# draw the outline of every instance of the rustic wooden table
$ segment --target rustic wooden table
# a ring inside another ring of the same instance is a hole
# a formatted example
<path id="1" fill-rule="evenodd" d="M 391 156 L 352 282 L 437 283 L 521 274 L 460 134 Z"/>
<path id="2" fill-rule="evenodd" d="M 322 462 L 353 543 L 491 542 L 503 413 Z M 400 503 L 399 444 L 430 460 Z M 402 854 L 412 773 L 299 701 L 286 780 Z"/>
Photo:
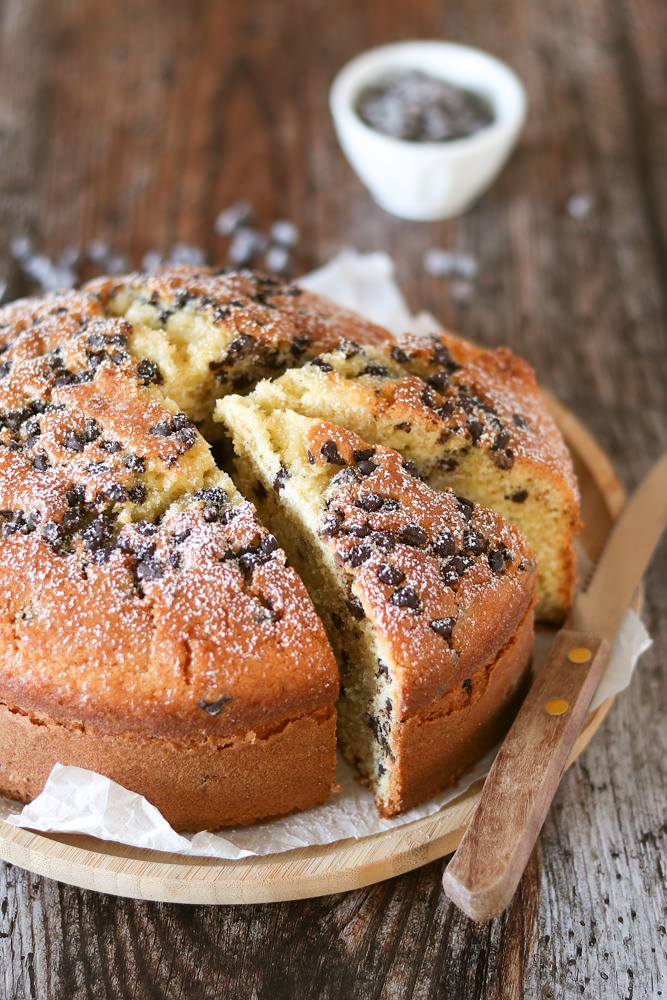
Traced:
<path id="1" fill-rule="evenodd" d="M 414 0 L 326 0 L 198 1 L 0 0 L 0 276 L 7 275 L 10 295 L 23 291 L 5 243 L 25 231 L 49 254 L 100 237 L 135 263 L 146 250 L 184 240 L 206 247 L 213 261 L 223 261 L 227 246 L 211 229 L 216 212 L 241 195 L 252 201 L 263 224 L 284 216 L 297 221 L 302 233 L 295 271 L 321 264 L 343 245 L 390 251 L 412 306 L 428 308 L 448 324 L 489 345 L 506 342 L 533 362 L 542 381 L 586 423 L 612 458 L 625 485 L 632 488 L 667 443 L 667 346 L 664 292 L 666 185 L 667 136 L 658 115 L 664 94 L 665 7 L 656 0 L 507 0 L 487 6 Z M 142 903 L 81 891 L 4 865 L 0 870 L 0 992 L 3 997 L 448 998 L 667 997 L 664 849 L 665 834 L 666 684 L 661 670 L 667 646 L 666 546 L 647 577 L 646 621 L 656 642 L 590 747 L 565 778 L 514 903 L 505 915 L 486 926 L 474 926 L 440 893 L 441 862 L 365 890 L 317 900 L 262 906 L 208 908 Z M 336 69 L 353 54 L 374 44 L 409 37 L 443 37 L 475 44 L 510 61 L 527 83 L 532 111 L 518 151 L 494 188 L 463 219 L 441 224 L 411 224 L 391 218 L 373 204 L 338 150 L 327 109 L 327 88 Z M 474 253 L 480 266 L 474 294 L 467 298 L 455 284 L 424 275 L 422 254 L 433 245 Z M 575 219 L 566 207 L 574 194 L 577 207 L 591 210 Z"/>

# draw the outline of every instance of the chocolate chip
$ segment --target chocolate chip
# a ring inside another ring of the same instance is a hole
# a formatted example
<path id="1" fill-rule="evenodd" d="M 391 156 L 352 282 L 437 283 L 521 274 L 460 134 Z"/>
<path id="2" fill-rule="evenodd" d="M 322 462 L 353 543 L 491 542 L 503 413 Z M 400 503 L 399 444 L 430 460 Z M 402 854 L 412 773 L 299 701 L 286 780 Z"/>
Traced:
<path id="1" fill-rule="evenodd" d="M 503 430 L 497 434 L 495 438 L 492 446 L 492 450 L 497 451 L 505 448 L 509 442 L 510 438 L 509 431 Z"/>
<path id="2" fill-rule="evenodd" d="M 334 537 L 339 533 L 343 520 L 342 516 L 336 512 L 329 512 L 322 518 L 320 533 L 323 537 Z"/>
<path id="3" fill-rule="evenodd" d="M 431 388 L 440 393 L 446 392 L 449 386 L 449 376 L 446 370 L 440 370 L 427 378 L 426 381 Z"/>
<path id="4" fill-rule="evenodd" d="M 357 463 L 371 460 L 375 454 L 375 448 L 369 448 L 365 449 L 354 450 L 353 454 L 354 459 Z"/>
<path id="5" fill-rule="evenodd" d="M 464 548 L 476 556 L 484 552 L 487 544 L 484 538 L 473 528 L 469 528 L 464 535 Z"/>
<path id="6" fill-rule="evenodd" d="M 68 434 L 63 443 L 64 447 L 70 450 L 77 452 L 83 451 L 86 442 L 83 434 L 77 431 L 73 431 Z"/>
<path id="7" fill-rule="evenodd" d="M 410 546 L 420 548 L 424 547 L 428 541 L 428 535 L 419 525 L 409 524 L 400 529 L 399 535 L 399 541 Z"/>
<path id="8" fill-rule="evenodd" d="M 347 530 L 347 534 L 354 537 L 361 538 L 366 538 L 370 535 L 371 531 L 370 527 L 364 523 L 360 525 L 353 525 Z"/>
<path id="9" fill-rule="evenodd" d="M 159 422 L 149 429 L 149 433 L 154 436 L 168 437 L 172 432 L 171 423 L 166 420 L 165 420 Z"/>
<path id="10" fill-rule="evenodd" d="M 473 444 L 476 444 L 482 436 L 484 430 L 484 426 L 482 422 L 476 419 L 468 422 L 467 427 L 469 433 Z"/>
<path id="11" fill-rule="evenodd" d="M 343 466 L 347 464 L 345 460 L 339 454 L 336 444 L 332 439 L 321 446 L 321 455 L 325 458 L 327 463 Z"/>
<path id="12" fill-rule="evenodd" d="M 402 608 L 407 608 L 413 610 L 418 610 L 420 606 L 419 598 L 413 588 L 408 585 L 397 590 L 393 593 L 390 599 L 390 603 L 395 606 Z"/>
<path id="13" fill-rule="evenodd" d="M 130 454 L 125 457 L 123 464 L 128 469 L 140 473 L 144 473 L 146 469 L 146 463 L 144 458 L 133 454 Z"/>
<path id="14" fill-rule="evenodd" d="M 150 359 L 144 358 L 139 363 L 137 367 L 137 374 L 141 379 L 144 385 L 154 384 L 159 385 L 164 381 L 163 376 L 158 365 Z"/>
<path id="15" fill-rule="evenodd" d="M 373 461 L 367 460 L 362 460 L 357 463 L 357 468 L 362 475 L 363 476 L 367 476 L 373 473 L 378 467 Z"/>
<path id="16" fill-rule="evenodd" d="M 44 451 L 40 451 L 32 458 L 32 466 L 38 471 L 47 471 L 50 467 L 50 462 L 48 457 Z"/>
<path id="17" fill-rule="evenodd" d="M 429 625 L 433 631 L 444 639 L 448 641 L 451 637 L 453 629 L 456 623 L 457 619 L 452 617 L 444 617 L 446 618 L 437 619 L 430 621 Z"/>
<path id="18" fill-rule="evenodd" d="M 361 374 L 382 377 L 389 376 L 389 370 L 383 365 L 376 362 L 370 362 L 363 371 Z"/>
<path id="19" fill-rule="evenodd" d="M 66 491 L 65 496 L 68 506 L 73 507 L 77 506 L 85 501 L 85 486 L 81 485 L 74 485 L 71 489 Z"/>
<path id="20" fill-rule="evenodd" d="M 504 572 L 505 566 L 505 562 L 502 551 L 493 549 L 488 552 L 487 558 L 493 575 L 500 575 Z"/>
<path id="21" fill-rule="evenodd" d="M 370 493 L 358 498 L 355 502 L 355 506 L 360 509 L 366 512 L 375 512 L 381 510 L 383 506 L 384 498 L 377 494 Z"/>
<path id="22" fill-rule="evenodd" d="M 513 502 L 518 503 L 523 503 L 528 498 L 529 494 L 527 490 L 522 488 L 507 496 L 505 498 Z"/>
<path id="23" fill-rule="evenodd" d="M 333 370 L 333 366 L 327 361 L 320 357 L 315 357 L 311 363 L 316 366 L 320 368 L 324 372 L 329 372 Z"/>
<path id="24" fill-rule="evenodd" d="M 107 498 L 113 502 L 122 502 L 126 500 L 127 496 L 127 490 L 119 483 L 113 483 L 104 489 L 104 493 Z"/>
<path id="25" fill-rule="evenodd" d="M 365 618 L 365 613 L 361 603 L 356 597 L 351 597 L 345 602 L 348 609 L 353 618 L 357 620 L 361 620 Z"/>
<path id="26" fill-rule="evenodd" d="M 513 452 L 509 449 L 496 452 L 493 458 L 494 463 L 499 469 L 508 470 L 512 468 L 514 463 L 514 457 Z"/>
<path id="27" fill-rule="evenodd" d="M 164 568 L 160 562 L 151 558 L 147 558 L 137 564 L 136 573 L 138 579 L 144 581 L 148 581 L 160 579 L 164 574 Z"/>
<path id="28" fill-rule="evenodd" d="M 441 576 L 445 584 L 450 587 L 453 587 L 457 585 L 459 580 L 459 575 L 456 569 L 452 565 L 448 563 L 441 568 Z"/>
<path id="29" fill-rule="evenodd" d="M 228 704 L 233 700 L 232 696 L 227 695 L 223 695 L 214 701 L 202 700 L 198 701 L 198 706 L 209 715 L 214 717 L 220 714 L 227 704 Z"/>
<path id="30" fill-rule="evenodd" d="M 519 428 L 523 429 L 527 429 L 528 425 L 524 417 L 519 414 L 514 413 L 513 416 L 513 421 L 515 425 Z"/>
<path id="31" fill-rule="evenodd" d="M 0 364 L 0 378 L 5 378 L 9 373 L 11 369 L 12 365 L 12 361 L 5 361 Z"/>
<path id="32" fill-rule="evenodd" d="M 345 556 L 345 561 L 349 563 L 352 567 L 357 567 L 370 558 L 372 554 L 372 550 L 370 546 L 361 544 L 350 547 Z"/>
<path id="33" fill-rule="evenodd" d="M 102 432 L 102 429 L 96 420 L 89 418 L 85 420 L 84 429 L 85 438 L 87 442 L 92 442 L 99 438 Z"/>
<path id="34" fill-rule="evenodd" d="M 456 571 L 459 577 L 465 574 L 472 565 L 473 561 L 473 557 L 463 554 L 457 554 L 452 559 L 450 564 Z"/>
<path id="35" fill-rule="evenodd" d="M 436 362 L 443 367 L 447 367 L 452 364 L 449 349 L 442 343 L 435 343 L 433 350 L 433 357 Z"/>
<path id="36" fill-rule="evenodd" d="M 456 499 L 458 503 L 461 513 L 466 521 L 469 521 L 472 515 L 474 508 L 473 502 L 461 496 L 457 496 Z"/>
<path id="37" fill-rule="evenodd" d="M 280 468 L 274 479 L 273 486 L 274 491 L 278 493 L 284 488 L 285 482 L 289 476 L 289 471 L 282 463 Z"/>
<path id="38" fill-rule="evenodd" d="M 382 676 L 386 677 L 387 681 L 390 681 L 390 676 L 388 667 L 379 657 L 377 661 L 378 665 L 378 668 L 376 672 L 376 677 L 378 678 Z"/>
<path id="39" fill-rule="evenodd" d="M 405 459 L 407 460 L 403 460 L 402 466 L 413 478 L 422 479 L 418 468 L 415 462 L 409 459 Z"/>
<path id="40" fill-rule="evenodd" d="M 333 476 L 330 483 L 330 488 L 335 489 L 339 489 L 344 486 L 359 480 L 359 474 L 358 474 L 355 466 L 347 466 Z"/>
<path id="41" fill-rule="evenodd" d="M 393 360 L 401 364 L 407 363 L 409 361 L 409 357 L 404 350 L 397 346 L 391 348 L 390 354 Z"/>
<path id="42" fill-rule="evenodd" d="M 173 542 L 176 544 L 182 544 L 191 534 L 191 529 L 187 528 L 177 532 L 173 536 Z"/>
<path id="43" fill-rule="evenodd" d="M 388 563 L 383 563 L 378 567 L 377 576 L 382 583 L 392 586 L 396 586 L 402 582 L 404 578 L 404 574 L 402 570 L 396 566 Z"/>
<path id="44" fill-rule="evenodd" d="M 471 679 L 467 678 L 462 682 L 462 687 L 465 693 L 469 696 L 472 694 L 472 683 Z"/>
<path id="45" fill-rule="evenodd" d="M 394 550 L 396 542 L 394 534 L 388 530 L 383 531 L 376 531 L 371 533 L 370 540 L 380 551 L 386 554 Z"/>
<path id="46" fill-rule="evenodd" d="M 147 492 L 145 487 L 141 484 L 136 484 L 128 490 L 128 498 L 131 502 L 139 504 L 143 503 L 146 498 Z"/>
<path id="47" fill-rule="evenodd" d="M 453 537 L 447 530 L 443 530 L 435 539 L 432 545 L 434 553 L 438 556 L 442 557 L 446 557 L 454 554 L 456 550 L 455 542 Z"/>
<path id="48" fill-rule="evenodd" d="M 64 538 L 64 533 L 61 525 L 51 520 L 45 523 L 41 532 L 41 537 L 50 545 L 54 547 L 60 544 Z"/>

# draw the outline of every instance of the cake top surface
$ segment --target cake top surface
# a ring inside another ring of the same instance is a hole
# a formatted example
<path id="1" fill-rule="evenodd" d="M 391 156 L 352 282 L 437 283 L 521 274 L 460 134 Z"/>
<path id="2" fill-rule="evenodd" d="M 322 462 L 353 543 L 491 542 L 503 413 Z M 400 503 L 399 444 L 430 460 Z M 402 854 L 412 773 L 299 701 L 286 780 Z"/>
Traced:
<path id="1" fill-rule="evenodd" d="M 536 578 L 535 556 L 520 532 L 497 514 L 451 492 L 436 492 L 416 476 L 414 468 L 395 451 L 381 446 L 371 447 L 351 432 L 327 422 L 313 423 L 304 434 L 304 444 L 315 465 L 336 469 L 326 489 L 318 529 L 349 576 L 357 613 L 369 617 L 377 630 L 380 658 L 404 677 L 403 715 L 412 714 L 491 659 L 511 637 L 533 603 Z"/>
<path id="2" fill-rule="evenodd" d="M 31 713 L 56 713 L 61 721 L 113 729 L 122 714 L 123 727 L 175 734 L 209 730 L 219 735 L 276 724 L 285 717 L 332 704 L 337 691 L 337 671 L 327 639 L 301 581 L 285 564 L 284 553 L 226 474 L 217 468 L 207 443 L 189 417 L 166 391 L 161 367 L 142 350 L 147 336 L 124 316 L 111 314 L 100 291 L 89 290 L 17 302 L 0 311 L 0 634 L 5 651 L 0 666 L 0 699 Z M 222 298 L 238 287 L 249 288 L 249 277 L 225 277 Z M 194 274 L 178 272 L 153 279 L 171 284 L 196 282 Z M 201 279 L 215 285 L 214 274 Z"/>
<path id="3" fill-rule="evenodd" d="M 462 439 L 468 445 L 487 452 L 498 469 L 511 471 L 516 461 L 527 461 L 551 472 L 570 492 L 574 506 L 578 504 L 578 489 L 571 458 L 561 435 L 546 407 L 531 367 L 507 348 L 483 349 L 443 332 L 428 338 L 407 334 L 383 345 L 359 345 L 349 343 L 313 359 L 301 368 L 290 370 L 271 383 L 261 383 L 255 391 L 255 399 L 278 402 L 313 416 L 316 409 L 334 416 L 338 404 L 345 409 L 367 423 L 409 433 L 414 425 L 426 431 L 443 448 L 450 439 Z"/>

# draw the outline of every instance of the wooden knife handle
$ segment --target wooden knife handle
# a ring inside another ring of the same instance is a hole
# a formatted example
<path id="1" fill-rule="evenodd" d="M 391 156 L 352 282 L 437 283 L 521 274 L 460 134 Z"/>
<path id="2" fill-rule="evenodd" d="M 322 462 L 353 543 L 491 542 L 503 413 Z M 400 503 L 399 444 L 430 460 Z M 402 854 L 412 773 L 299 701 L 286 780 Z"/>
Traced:
<path id="1" fill-rule="evenodd" d="M 480 801 L 458 849 L 444 872 L 443 887 L 449 898 L 473 920 L 482 921 L 495 917 L 509 904 L 521 878 L 557 788 L 571 749 L 584 720 L 590 702 L 609 658 L 610 648 L 606 641 L 585 632 L 563 629 L 557 635 L 551 650 L 502 745 L 484 784 Z"/>

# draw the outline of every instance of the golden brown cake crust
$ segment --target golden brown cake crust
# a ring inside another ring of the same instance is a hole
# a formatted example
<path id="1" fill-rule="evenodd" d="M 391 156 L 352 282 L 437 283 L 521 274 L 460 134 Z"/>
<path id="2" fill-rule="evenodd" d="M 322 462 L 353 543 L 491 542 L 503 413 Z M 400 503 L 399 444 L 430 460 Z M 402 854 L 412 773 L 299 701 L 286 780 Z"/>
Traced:
<path id="1" fill-rule="evenodd" d="M 504 736 L 525 694 L 534 637 L 532 608 L 496 658 L 473 672 L 464 685 L 457 686 L 418 714 L 399 725 L 394 744 L 396 767 L 391 784 L 392 794 L 387 805 L 377 804 L 382 815 L 391 816 L 417 805 L 452 784 Z"/>
<path id="2" fill-rule="evenodd" d="M 329 797 L 334 775 L 335 712 L 330 708 L 286 720 L 281 725 L 259 728 L 225 739 L 212 732 L 182 738 L 126 732 L 109 735 L 91 727 L 65 727 L 46 716 L 29 716 L 0 705 L 0 788 L 12 798 L 28 802 L 40 792 L 54 764 L 65 763 L 96 771 L 145 796 L 177 830 L 195 831 L 234 825 L 243 825 L 315 805 Z"/>

